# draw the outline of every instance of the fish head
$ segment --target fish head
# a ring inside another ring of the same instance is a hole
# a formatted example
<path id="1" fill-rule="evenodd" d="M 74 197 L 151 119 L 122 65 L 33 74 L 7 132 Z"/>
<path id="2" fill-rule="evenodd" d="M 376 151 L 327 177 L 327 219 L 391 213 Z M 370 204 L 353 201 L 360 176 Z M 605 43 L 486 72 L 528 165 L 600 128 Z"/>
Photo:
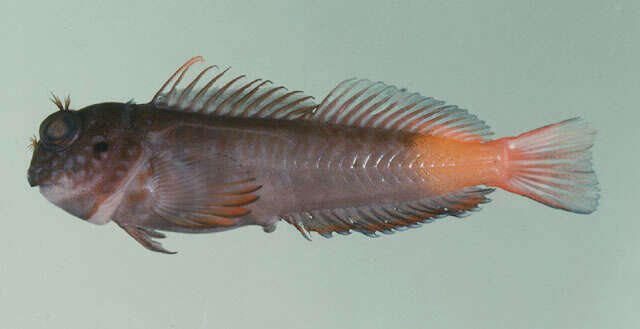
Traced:
<path id="1" fill-rule="evenodd" d="M 45 198 L 67 212 L 79 218 L 99 224 L 108 222 L 109 218 L 94 218 L 103 203 L 121 187 L 126 178 L 142 153 L 140 140 L 123 121 L 123 115 L 131 104 L 115 103 L 103 103 L 90 106 L 80 110 L 72 110 L 59 106 L 60 110 L 50 115 L 40 124 L 39 139 L 32 142 L 33 154 L 27 175 L 30 186 L 37 187 Z"/>

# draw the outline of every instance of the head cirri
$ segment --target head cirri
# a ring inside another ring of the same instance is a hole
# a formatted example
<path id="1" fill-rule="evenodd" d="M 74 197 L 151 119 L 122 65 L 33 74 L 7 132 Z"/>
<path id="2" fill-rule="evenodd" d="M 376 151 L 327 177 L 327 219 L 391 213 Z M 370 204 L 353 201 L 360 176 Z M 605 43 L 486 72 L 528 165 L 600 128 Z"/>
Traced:
<path id="1" fill-rule="evenodd" d="M 69 110 L 69 98 L 65 98 L 65 105 L 55 95 L 53 101 L 60 110 L 50 115 L 41 123 L 39 131 L 40 139 L 33 143 L 33 154 L 27 176 L 30 186 L 34 187 L 38 186 L 42 195 L 51 202 L 74 216 L 99 224 L 107 223 L 109 218 L 96 218 L 99 208 L 117 189 L 141 154 L 140 142 L 130 128 L 129 123 L 123 124 L 123 113 L 129 111 L 132 104 L 116 103 L 103 103 L 89 106 L 79 110 Z"/>

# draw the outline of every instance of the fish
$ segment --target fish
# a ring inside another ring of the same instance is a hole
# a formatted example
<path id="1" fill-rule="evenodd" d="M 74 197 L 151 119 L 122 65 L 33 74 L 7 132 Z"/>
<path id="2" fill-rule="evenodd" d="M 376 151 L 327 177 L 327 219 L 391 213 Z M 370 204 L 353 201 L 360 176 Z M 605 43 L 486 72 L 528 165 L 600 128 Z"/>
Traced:
<path id="1" fill-rule="evenodd" d="M 271 233 L 281 221 L 291 224 L 305 238 L 311 240 L 313 231 L 326 238 L 358 232 L 372 238 L 417 227 L 443 217 L 466 217 L 491 200 L 487 196 L 497 188 L 527 197 L 548 206 L 578 214 L 589 214 L 596 210 L 600 194 L 598 181 L 593 169 L 591 152 L 597 131 L 578 116 L 515 136 L 495 139 L 488 125 L 464 108 L 381 82 L 354 78 L 340 82 L 321 102 L 299 90 L 290 90 L 265 79 L 249 79 L 245 75 L 231 76 L 227 67 L 207 66 L 190 78 L 184 78 L 192 65 L 205 61 L 198 55 L 181 66 L 165 81 L 149 102 L 140 105 L 132 101 L 99 103 L 76 110 L 70 109 L 70 98 L 51 97 L 58 109 L 40 124 L 39 137 L 32 140 L 33 156 L 27 173 L 28 183 L 56 206 L 85 221 L 100 225 L 113 221 L 147 250 L 173 255 L 158 241 L 166 237 L 163 232 L 194 233 L 220 232 L 246 226 L 258 226 Z"/>

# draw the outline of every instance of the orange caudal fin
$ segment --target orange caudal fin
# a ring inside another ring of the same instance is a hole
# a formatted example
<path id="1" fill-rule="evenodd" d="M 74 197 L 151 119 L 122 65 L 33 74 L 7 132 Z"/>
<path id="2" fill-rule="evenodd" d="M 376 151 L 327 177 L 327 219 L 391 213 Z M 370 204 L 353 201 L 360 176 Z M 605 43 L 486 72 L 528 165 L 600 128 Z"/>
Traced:
<path id="1" fill-rule="evenodd" d="M 508 191 L 522 195 L 549 206 L 577 213 L 589 214 L 596 210 L 599 197 L 599 191 L 597 179 L 592 167 L 590 150 L 595 138 L 595 130 L 578 117 L 554 124 L 539 128 L 516 137 L 504 138 L 492 142 L 504 147 L 502 154 L 503 171 L 502 178 L 496 185 Z"/>

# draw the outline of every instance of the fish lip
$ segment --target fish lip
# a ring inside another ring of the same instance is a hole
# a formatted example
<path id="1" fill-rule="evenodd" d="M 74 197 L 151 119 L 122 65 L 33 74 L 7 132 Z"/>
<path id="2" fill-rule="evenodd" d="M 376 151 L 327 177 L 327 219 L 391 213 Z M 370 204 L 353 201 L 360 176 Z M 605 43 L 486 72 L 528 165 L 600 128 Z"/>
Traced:
<path id="1" fill-rule="evenodd" d="M 30 186 L 31 187 L 41 187 L 39 188 L 47 187 L 53 185 L 53 183 L 49 182 L 42 182 L 37 179 L 33 178 L 35 177 L 31 175 L 28 175 L 27 179 Z"/>
<path id="2" fill-rule="evenodd" d="M 29 182 L 30 187 L 34 187 L 45 188 L 53 185 L 52 183 L 36 182 L 32 182 L 30 179 Z"/>
<path id="3" fill-rule="evenodd" d="M 31 188 L 32 187 L 36 187 L 40 185 L 41 185 L 34 177 L 33 175 L 28 174 L 27 177 L 28 182 Z"/>
<path id="4" fill-rule="evenodd" d="M 35 187 L 41 184 L 40 180 L 41 180 L 40 174 L 43 168 L 35 167 L 32 164 L 27 171 L 27 179 L 30 186 L 31 187 Z"/>

